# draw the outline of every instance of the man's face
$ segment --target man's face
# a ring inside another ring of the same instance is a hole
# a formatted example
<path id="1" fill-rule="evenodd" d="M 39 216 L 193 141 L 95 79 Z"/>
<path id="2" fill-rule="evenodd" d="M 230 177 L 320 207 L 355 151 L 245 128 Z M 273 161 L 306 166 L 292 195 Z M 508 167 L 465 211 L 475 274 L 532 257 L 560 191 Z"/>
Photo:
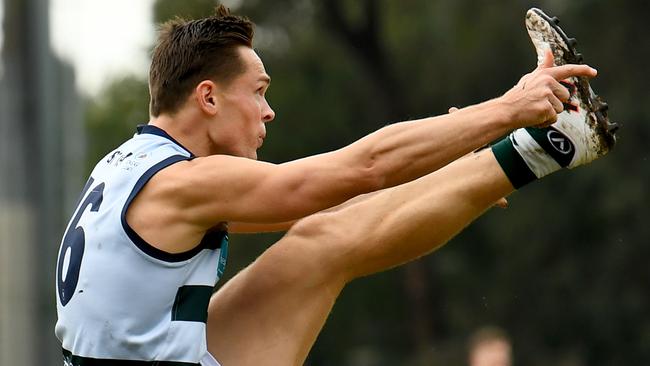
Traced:
<path id="1" fill-rule="evenodd" d="M 266 72 L 263 63 L 253 49 L 243 46 L 238 49 L 241 61 L 244 65 L 245 71 L 230 82 L 228 86 L 218 90 L 217 94 L 220 108 L 218 114 L 219 119 L 216 123 L 221 124 L 212 137 L 213 141 L 218 141 L 221 148 L 227 154 L 255 159 L 257 159 L 257 149 L 261 147 L 266 134 L 265 123 L 272 121 L 276 115 L 266 100 L 265 95 L 270 83 L 270 78 Z"/>

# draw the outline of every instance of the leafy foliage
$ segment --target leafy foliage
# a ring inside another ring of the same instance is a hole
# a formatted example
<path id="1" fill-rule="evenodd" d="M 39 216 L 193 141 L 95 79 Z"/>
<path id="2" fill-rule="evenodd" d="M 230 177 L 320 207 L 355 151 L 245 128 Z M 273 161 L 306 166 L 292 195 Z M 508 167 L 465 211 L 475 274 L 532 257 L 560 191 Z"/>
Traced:
<path id="1" fill-rule="evenodd" d="M 97 98 L 89 101 L 86 113 L 86 125 L 89 141 L 88 162 L 87 166 L 90 170 L 99 159 L 135 133 L 135 127 L 139 124 L 145 124 L 148 120 L 148 88 L 146 82 L 133 76 L 129 76 L 112 82 Z"/>

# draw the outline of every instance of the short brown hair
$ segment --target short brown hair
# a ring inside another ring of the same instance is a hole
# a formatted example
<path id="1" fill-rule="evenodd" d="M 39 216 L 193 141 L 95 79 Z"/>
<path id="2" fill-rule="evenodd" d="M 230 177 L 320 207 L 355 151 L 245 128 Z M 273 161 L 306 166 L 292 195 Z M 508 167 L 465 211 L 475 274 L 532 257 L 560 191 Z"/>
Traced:
<path id="1" fill-rule="evenodd" d="M 227 83 L 244 71 L 244 66 L 237 52 L 238 46 L 252 47 L 254 25 L 249 19 L 231 14 L 225 6 L 219 5 L 215 10 L 215 15 L 206 18 L 189 21 L 179 18 L 169 21 L 162 25 L 157 43 L 153 51 L 149 77 L 150 100 L 150 114 L 155 117 L 163 113 L 173 114 L 180 108 L 197 84 L 204 80 L 212 80 L 216 82 Z"/>

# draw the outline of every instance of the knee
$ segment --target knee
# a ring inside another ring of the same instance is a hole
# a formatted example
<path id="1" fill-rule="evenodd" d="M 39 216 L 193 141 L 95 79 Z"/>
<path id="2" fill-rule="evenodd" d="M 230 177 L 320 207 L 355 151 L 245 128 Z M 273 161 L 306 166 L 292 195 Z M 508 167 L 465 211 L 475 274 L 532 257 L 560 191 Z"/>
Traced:
<path id="1" fill-rule="evenodd" d="M 349 231 L 347 234 L 345 226 L 340 224 L 340 217 L 335 213 L 325 212 L 309 216 L 299 221 L 288 231 L 287 236 L 299 241 L 316 252 L 321 256 L 326 255 L 336 249 L 337 251 L 346 246 L 345 243 L 349 238 Z"/>
<path id="2" fill-rule="evenodd" d="M 350 237 L 341 226 L 337 224 L 337 215 L 333 213 L 319 213 L 305 218 L 296 223 L 286 235 L 286 240 L 292 243 L 296 252 L 301 253 L 301 257 L 305 259 L 304 263 L 309 271 L 318 271 L 320 275 L 331 280 L 338 278 L 347 283 L 346 268 L 346 262 L 353 245 L 349 245 Z"/>
<path id="3" fill-rule="evenodd" d="M 287 233 L 287 236 L 298 239 L 298 240 L 313 241 L 326 240 L 332 233 L 330 228 L 331 214 L 325 213 L 317 213 L 304 218 L 295 223 Z"/>

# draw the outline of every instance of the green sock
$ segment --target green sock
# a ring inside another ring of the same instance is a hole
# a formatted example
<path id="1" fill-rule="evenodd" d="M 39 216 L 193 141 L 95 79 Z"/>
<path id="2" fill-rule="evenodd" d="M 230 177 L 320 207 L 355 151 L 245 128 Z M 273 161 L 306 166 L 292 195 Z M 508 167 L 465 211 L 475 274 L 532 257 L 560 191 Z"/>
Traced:
<path id="1" fill-rule="evenodd" d="M 524 160 L 514 148 L 514 147 L 509 135 L 496 144 L 492 146 L 492 150 L 498 162 L 515 189 L 518 189 L 527 184 L 537 179 L 535 175 L 526 164 Z"/>
<path id="2" fill-rule="evenodd" d="M 567 166 L 571 161 L 575 153 L 574 144 L 563 134 L 556 129 L 551 127 L 545 128 L 528 128 L 516 130 L 505 138 L 491 147 L 498 162 L 513 186 L 517 189 L 533 181 Z"/>

